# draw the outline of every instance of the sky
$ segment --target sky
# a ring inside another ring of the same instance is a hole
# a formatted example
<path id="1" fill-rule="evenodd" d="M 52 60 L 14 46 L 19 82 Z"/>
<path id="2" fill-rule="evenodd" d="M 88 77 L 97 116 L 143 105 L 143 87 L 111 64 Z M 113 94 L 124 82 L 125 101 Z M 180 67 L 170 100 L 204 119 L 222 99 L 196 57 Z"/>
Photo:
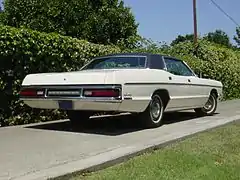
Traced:
<path id="1" fill-rule="evenodd" d="M 135 16 L 136 20 L 139 24 L 139 29 L 138 27 L 139 34 L 147 38 L 150 38 L 154 41 L 165 42 L 169 43 L 173 40 L 179 35 L 185 35 L 183 34 L 193 33 L 193 19 L 192 0 L 123 0 L 126 6 L 131 6 L 132 12 Z M 210 0 L 197 0 L 197 8 L 198 30 L 199 35 L 203 35 L 209 32 L 215 31 L 217 29 L 221 29 L 226 32 L 229 36 L 232 42 L 234 42 L 233 37 L 236 32 L 236 25 L 230 20 L 218 9 L 212 4 Z M 224 10 L 226 12 L 240 24 L 240 18 L 239 14 L 240 0 L 215 0 Z"/>
<path id="2" fill-rule="evenodd" d="M 175 39 L 178 35 L 182 35 L 190 33 L 193 33 L 193 9 L 192 0 L 124 0 L 125 5 L 131 7 L 132 12 L 135 16 L 136 20 L 139 24 L 139 29 L 138 27 L 139 34 L 147 38 L 151 38 L 152 40 L 162 42 L 164 41 L 168 43 Z M 233 37 L 236 32 L 236 25 L 230 20 L 218 9 L 212 4 L 210 0 L 197 0 L 197 9 L 198 31 L 198 35 L 203 35 L 209 32 L 215 31 L 217 29 L 221 29 L 229 35 L 231 42 L 234 42 Z M 240 4 L 240 0 L 214 0 L 226 12 L 240 24 L 240 15 L 239 10 Z"/>

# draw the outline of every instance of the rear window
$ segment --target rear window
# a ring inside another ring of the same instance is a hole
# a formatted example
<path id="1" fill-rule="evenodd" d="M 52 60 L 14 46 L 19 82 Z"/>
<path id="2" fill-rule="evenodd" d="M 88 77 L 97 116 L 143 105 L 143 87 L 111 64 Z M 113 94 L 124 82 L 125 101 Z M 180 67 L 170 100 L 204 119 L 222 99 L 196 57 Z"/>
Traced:
<path id="1" fill-rule="evenodd" d="M 82 69 L 84 70 L 91 69 L 109 69 L 130 68 L 145 68 L 146 64 L 146 57 L 140 56 L 139 58 L 138 56 L 130 57 L 126 56 L 122 57 L 116 57 L 112 56 L 114 57 L 99 58 L 94 60 Z"/>

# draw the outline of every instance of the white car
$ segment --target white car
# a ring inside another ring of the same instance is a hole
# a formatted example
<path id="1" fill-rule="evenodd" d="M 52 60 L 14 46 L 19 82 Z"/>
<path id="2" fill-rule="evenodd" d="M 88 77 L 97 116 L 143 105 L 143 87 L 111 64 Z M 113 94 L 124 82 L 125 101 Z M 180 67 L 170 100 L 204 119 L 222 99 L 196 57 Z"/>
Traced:
<path id="1" fill-rule="evenodd" d="M 165 112 L 187 110 L 194 109 L 197 114 L 202 115 L 213 115 L 216 110 L 218 101 L 222 96 L 222 90 L 223 86 L 221 82 L 215 80 L 200 78 L 196 75 L 184 61 L 171 57 L 163 56 L 158 54 L 142 53 L 124 53 L 122 54 L 113 54 L 93 59 L 78 71 L 71 72 L 49 73 L 30 74 L 25 77 L 22 83 L 22 88 L 20 92 L 20 99 L 24 101 L 27 105 L 33 108 L 50 109 L 61 109 L 66 110 L 70 121 L 75 124 L 80 123 L 85 121 L 96 112 L 114 112 L 121 113 L 125 112 L 137 114 L 139 121 L 143 122 L 146 127 L 151 128 L 161 126 L 163 114 Z"/>

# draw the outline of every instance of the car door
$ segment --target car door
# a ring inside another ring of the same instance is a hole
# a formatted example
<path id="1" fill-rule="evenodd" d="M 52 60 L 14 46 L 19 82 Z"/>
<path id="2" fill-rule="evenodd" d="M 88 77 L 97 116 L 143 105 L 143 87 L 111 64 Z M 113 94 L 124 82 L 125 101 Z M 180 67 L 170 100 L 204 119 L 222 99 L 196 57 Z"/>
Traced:
<path id="1" fill-rule="evenodd" d="M 189 76 L 190 83 L 192 88 L 192 92 L 194 97 L 194 106 L 203 107 L 207 101 L 209 97 L 209 94 L 211 90 L 211 87 L 207 85 L 207 79 L 200 78 L 195 74 L 194 73 L 188 65 L 183 61 L 183 63 L 186 67 L 192 71 L 193 75 L 191 76 Z"/>
<path id="2" fill-rule="evenodd" d="M 164 57 L 164 61 L 166 66 L 166 71 L 169 72 L 169 83 L 168 88 L 171 99 L 171 100 L 168 105 L 168 109 L 174 109 L 172 110 L 191 108 L 197 104 L 196 99 L 195 100 L 196 93 L 193 91 L 195 90 L 192 85 L 191 78 L 191 77 L 195 76 L 193 72 L 187 67 L 183 61 L 176 59 L 168 57 Z"/>
<path id="3" fill-rule="evenodd" d="M 203 79 L 196 76 L 193 76 L 189 77 L 189 78 L 191 82 L 192 90 L 194 94 L 194 100 L 195 106 L 202 107 L 204 106 L 207 101 L 209 97 L 209 94 L 211 90 L 211 87 L 206 85 L 206 79 Z"/>

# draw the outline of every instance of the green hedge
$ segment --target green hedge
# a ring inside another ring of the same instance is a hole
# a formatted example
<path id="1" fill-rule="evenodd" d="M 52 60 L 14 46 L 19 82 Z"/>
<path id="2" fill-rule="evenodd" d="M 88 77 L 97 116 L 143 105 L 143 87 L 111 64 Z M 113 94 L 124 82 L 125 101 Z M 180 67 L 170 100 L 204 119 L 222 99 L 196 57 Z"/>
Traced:
<path id="1" fill-rule="evenodd" d="M 110 53 L 115 53 L 121 51 L 118 47 L 98 45 L 89 43 L 89 42 L 59 35 L 54 33 L 48 34 L 22 28 L 23 29 L 18 29 L 6 26 L 0 26 L 0 98 L 5 100 L 0 102 L 0 107 L 4 109 L 0 116 L 2 124 L 9 125 L 24 124 L 39 121 L 45 121 L 53 119 L 64 118 L 64 114 L 58 111 L 49 111 L 34 109 L 32 109 L 23 104 L 18 98 L 18 94 L 23 79 L 27 74 L 34 73 L 59 72 L 77 70 L 82 67 L 82 65 L 93 57 Z M 13 95 L 6 94 L 6 86 L 9 81 L 7 74 L 7 70 L 13 70 L 13 88 L 9 88 L 13 90 Z M 6 99 L 10 99 L 10 104 L 5 104 L 7 103 Z"/>
<path id="2" fill-rule="evenodd" d="M 0 108 L 5 109 L 0 115 L 0 124 L 9 125 L 25 124 L 30 123 L 65 118 L 64 112 L 59 111 L 32 109 L 21 102 L 18 98 L 18 94 L 23 78 L 28 74 L 33 73 L 60 72 L 76 70 L 92 58 L 100 55 L 104 55 L 121 51 L 118 47 L 98 45 L 89 43 L 89 42 L 59 35 L 54 33 L 50 34 L 42 33 L 23 28 L 19 29 L 0 25 Z M 184 59 L 195 71 L 201 71 L 204 77 L 218 80 L 222 82 L 224 86 L 224 99 L 240 98 L 240 79 L 237 74 L 240 74 L 240 51 L 225 48 L 206 41 L 200 41 L 199 44 L 198 58 L 193 53 L 193 44 L 189 42 L 181 43 L 169 48 L 137 49 L 133 51 L 160 53 L 177 57 Z M 8 79 L 7 71 L 12 69 L 14 73 L 12 80 Z M 6 94 L 6 89 L 12 89 L 13 93 Z M 6 85 L 12 81 L 12 88 L 7 88 Z"/>

